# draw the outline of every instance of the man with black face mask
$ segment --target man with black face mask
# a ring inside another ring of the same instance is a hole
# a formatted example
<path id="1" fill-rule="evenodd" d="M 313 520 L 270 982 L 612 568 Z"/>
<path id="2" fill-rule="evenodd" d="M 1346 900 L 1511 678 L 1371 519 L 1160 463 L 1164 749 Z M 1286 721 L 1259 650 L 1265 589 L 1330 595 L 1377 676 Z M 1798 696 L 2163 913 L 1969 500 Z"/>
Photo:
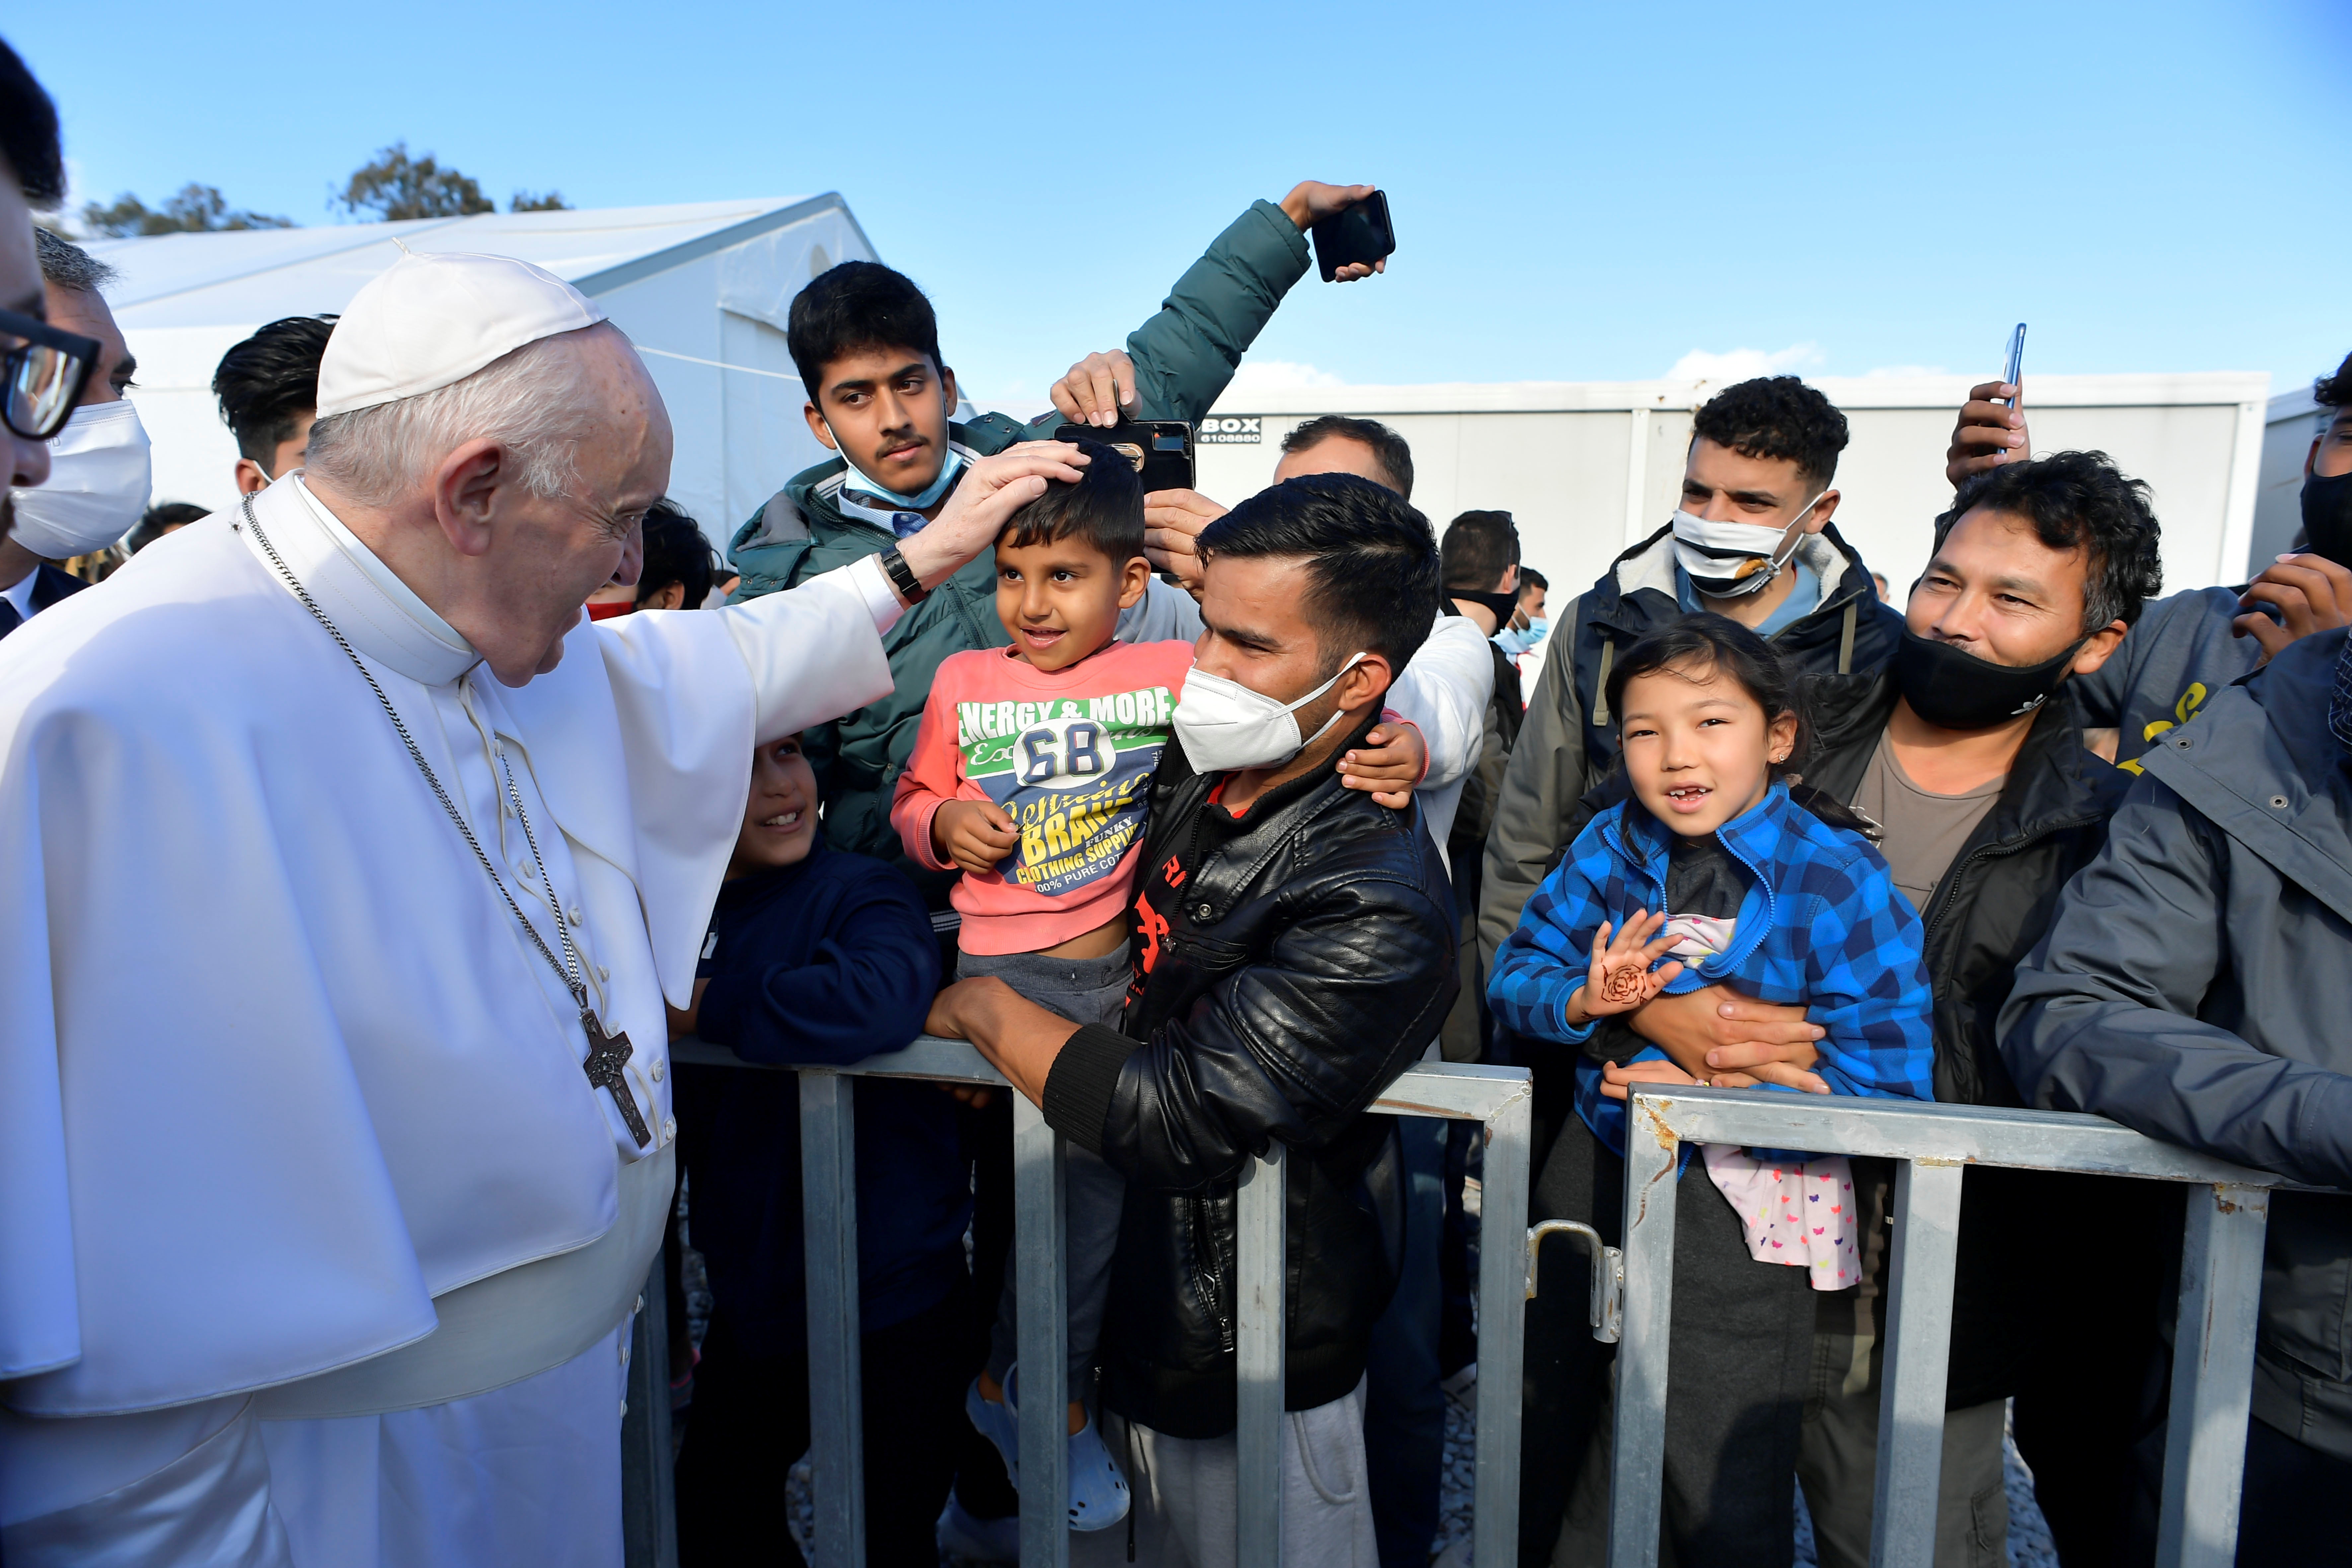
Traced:
<path id="1" fill-rule="evenodd" d="M 2302 502 L 2304 530 L 2293 552 L 2270 563 L 2246 585 L 2185 590 L 2152 605 L 2113 659 L 2077 680 L 2074 696 L 2098 750 L 2130 773 L 2164 733 L 2193 718 L 2204 703 L 2301 637 L 2352 620 L 2352 355 L 2332 374 L 2315 383 L 2314 398 L 2335 416 L 2306 456 Z M 1958 418 L 1948 455 L 1948 476 L 1957 489 L 1971 476 L 2024 458 L 2032 450 L 2019 387 L 2001 383 L 1975 386 Z"/>
<path id="2" fill-rule="evenodd" d="M 1942 1102 L 2019 1105 L 1990 1029 L 2015 966 L 2042 936 L 2059 889 L 2097 853 L 2129 777 L 2089 750 L 2074 691 L 2112 659 L 2161 582 L 2158 528 L 2144 483 L 2125 478 L 2104 454 L 2074 452 L 1995 466 L 1968 479 L 1937 525 L 1935 554 L 1910 596 L 1899 647 L 1860 693 L 1817 689 L 1803 779 L 1877 821 L 1895 882 L 1920 911 L 1934 990 L 1935 1091 Z M 2107 1561 L 2130 1492 L 2127 1463 L 2140 1382 L 2155 1352 L 2168 1195 L 2170 1235 L 2178 1235 L 2179 1199 L 2145 1184 L 1988 1169 L 1970 1172 L 1963 1192 L 1936 1560 L 1940 1568 L 2001 1559 L 2008 1514 L 2001 1483 L 2004 1402 L 2016 1395 L 2015 1432 L 2069 1568 Z M 1886 1167 L 1857 1160 L 1856 1183 L 1874 1249 L 1862 1287 L 1820 1296 L 1800 1468 L 1823 1568 L 1867 1563 L 1884 1324 Z M 1631 1025 L 1696 1078 L 1732 1087 L 1810 1068 L 1811 1047 L 1758 1046 L 1760 1024 L 1796 1022 L 1793 1010 L 1772 1009 L 1712 987 L 1639 1009 Z M 2028 1214 L 2043 1241 L 2026 1273 L 2012 1235 Z M 1720 1016 L 1727 998 L 1746 1021 Z"/>

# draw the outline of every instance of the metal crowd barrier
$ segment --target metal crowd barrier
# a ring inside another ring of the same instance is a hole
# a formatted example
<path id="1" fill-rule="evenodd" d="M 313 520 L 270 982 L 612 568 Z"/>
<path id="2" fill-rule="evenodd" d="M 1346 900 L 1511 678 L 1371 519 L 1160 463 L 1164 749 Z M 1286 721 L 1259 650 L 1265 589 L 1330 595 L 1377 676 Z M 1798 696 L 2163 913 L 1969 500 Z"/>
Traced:
<path id="1" fill-rule="evenodd" d="M 905 1050 L 843 1068 L 794 1068 L 800 1074 L 816 1568 L 864 1568 L 865 1544 L 855 1186 L 854 1079 L 880 1077 L 1004 1086 L 1014 1111 L 1015 1226 L 1013 1253 L 1019 1300 L 1021 1559 L 1024 1568 L 1067 1568 L 1064 1142 L 968 1043 L 925 1037 Z M 1488 1218 L 1480 1255 L 1473 1553 L 1478 1563 L 1506 1568 L 1517 1563 L 1523 1319 L 1532 1277 L 1521 1239 L 1530 1174 L 1530 1092 L 1525 1069 L 1447 1064 L 1417 1066 L 1402 1074 L 1374 1104 L 1382 1112 L 1483 1121 L 1486 1129 L 1481 1213 Z M 1238 1568 L 1279 1568 L 1286 1256 L 1281 1144 L 1244 1173 L 1237 1195 Z M 656 1319 L 663 1285 L 658 1266 L 638 1321 L 624 1438 L 625 1515 L 628 1568 L 674 1568 L 677 1559 L 669 1491 L 667 1338 Z M 731 1052 L 688 1037 L 672 1043 L 673 1061 L 750 1068 Z"/>
<path id="2" fill-rule="evenodd" d="M 1678 1156 L 1683 1142 L 1893 1157 L 1897 1164 L 1871 1559 L 1874 1568 L 1928 1568 L 1933 1562 L 1961 1182 L 1967 1164 L 2011 1166 L 2196 1184 L 2188 1204 L 2158 1552 L 2158 1568 L 2230 1568 L 2235 1553 L 2269 1191 L 2294 1184 L 2177 1148 L 2092 1116 L 1779 1092 L 1633 1086 L 1624 1218 L 1622 1341 L 1617 1356 L 1610 1544 L 1612 1568 L 1655 1568 L 1658 1560 Z M 1481 1539 L 1480 1563 L 1507 1566 L 1512 1559 L 1487 1557 Z"/>

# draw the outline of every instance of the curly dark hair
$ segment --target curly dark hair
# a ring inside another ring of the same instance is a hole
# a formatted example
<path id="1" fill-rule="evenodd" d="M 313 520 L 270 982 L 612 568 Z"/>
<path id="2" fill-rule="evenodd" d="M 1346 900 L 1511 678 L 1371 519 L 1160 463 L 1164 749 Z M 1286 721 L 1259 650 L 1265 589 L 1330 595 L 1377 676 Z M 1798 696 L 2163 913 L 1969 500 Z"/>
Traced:
<path id="1" fill-rule="evenodd" d="M 2324 406 L 2340 408 L 2352 404 L 2352 354 L 2348 354 L 2332 375 L 2315 381 L 2313 391 L 2314 400 Z"/>
<path id="2" fill-rule="evenodd" d="M 2120 620 L 2127 626 L 2137 623 L 2146 600 L 2161 593 L 2160 532 L 2147 482 L 2125 476 L 2108 455 L 2100 451 L 2067 451 L 2028 461 L 2007 463 L 1970 477 L 1959 488 L 1951 509 L 1935 521 L 1935 545 L 1939 550 L 1957 521 L 1980 507 L 2031 520 L 2041 542 L 2053 550 L 2084 549 L 2089 556 L 2083 626 L 2087 635 Z"/>
<path id="3" fill-rule="evenodd" d="M 1754 378 L 1727 387 L 1698 409 L 1694 419 L 1694 439 L 1703 437 L 1751 458 L 1790 460 L 1801 473 L 1824 488 L 1834 477 L 1838 458 L 1849 441 L 1848 421 L 1822 393 L 1791 375 Z"/>

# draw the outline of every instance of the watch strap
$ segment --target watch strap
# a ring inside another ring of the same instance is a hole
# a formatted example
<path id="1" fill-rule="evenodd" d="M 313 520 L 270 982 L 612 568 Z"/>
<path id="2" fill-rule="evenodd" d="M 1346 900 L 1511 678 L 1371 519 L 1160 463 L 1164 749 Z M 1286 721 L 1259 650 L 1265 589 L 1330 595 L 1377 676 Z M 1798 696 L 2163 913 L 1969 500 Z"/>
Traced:
<path id="1" fill-rule="evenodd" d="M 880 563 L 894 588 L 908 605 L 921 602 L 930 592 L 922 585 L 897 546 L 893 545 L 880 554 Z"/>

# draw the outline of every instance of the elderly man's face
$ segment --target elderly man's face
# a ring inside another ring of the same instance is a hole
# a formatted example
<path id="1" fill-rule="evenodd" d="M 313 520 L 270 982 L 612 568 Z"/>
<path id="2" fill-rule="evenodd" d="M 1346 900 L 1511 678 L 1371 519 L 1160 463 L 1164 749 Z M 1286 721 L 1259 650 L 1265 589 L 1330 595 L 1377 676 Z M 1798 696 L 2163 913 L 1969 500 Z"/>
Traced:
<path id="1" fill-rule="evenodd" d="M 501 681 L 515 686 L 554 668 L 590 595 L 613 578 L 647 510 L 667 489 L 673 450 L 672 429 L 658 394 L 632 348 L 617 331 L 600 327 L 581 332 L 571 348 L 598 412 L 597 427 L 575 450 L 579 479 L 570 495 L 548 500 L 509 483 L 496 486 L 489 502 L 488 548 L 482 558 L 494 587 L 495 613 L 457 627 L 482 652 Z"/>

